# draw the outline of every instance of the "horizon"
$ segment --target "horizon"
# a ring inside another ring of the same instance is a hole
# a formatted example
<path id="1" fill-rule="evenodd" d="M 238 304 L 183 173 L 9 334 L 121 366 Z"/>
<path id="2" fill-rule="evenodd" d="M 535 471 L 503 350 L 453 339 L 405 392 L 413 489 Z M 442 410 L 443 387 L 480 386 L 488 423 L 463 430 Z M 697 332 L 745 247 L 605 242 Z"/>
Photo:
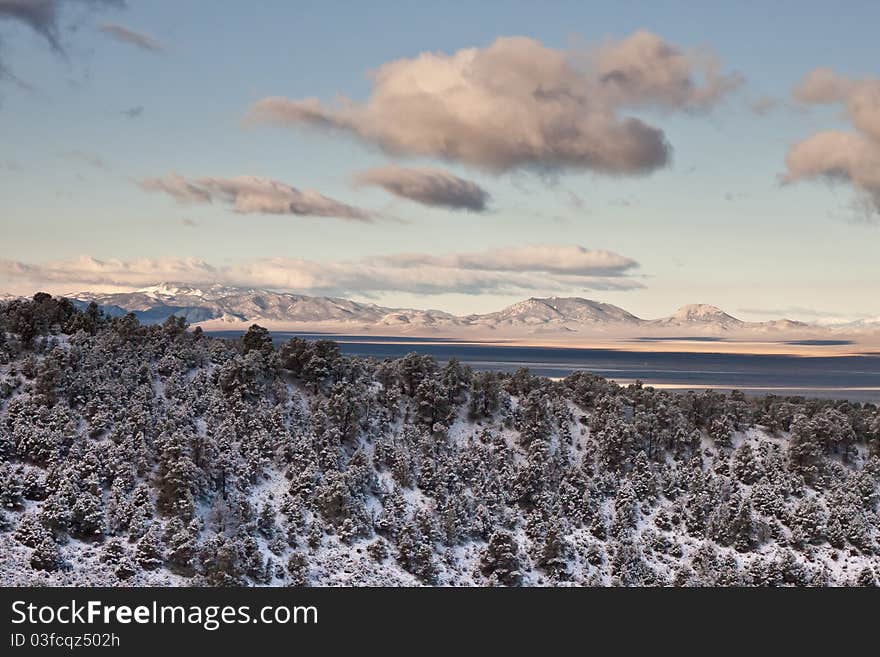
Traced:
<path id="1" fill-rule="evenodd" d="M 440 313 L 461 320 L 486 317 L 504 312 L 529 301 L 545 303 L 556 301 L 583 302 L 591 306 L 603 306 L 622 311 L 636 320 L 648 325 L 675 319 L 687 321 L 690 311 L 700 310 L 731 319 L 747 327 L 771 326 L 775 324 L 788 322 L 799 325 L 791 330 L 819 329 L 823 330 L 852 329 L 861 326 L 869 329 L 875 324 L 880 325 L 880 317 L 867 316 L 851 321 L 815 319 L 811 321 L 797 320 L 783 316 L 757 320 L 744 320 L 736 314 L 714 304 L 702 302 L 684 304 L 663 315 L 652 317 L 633 312 L 622 306 L 604 301 L 580 296 L 532 296 L 515 300 L 495 309 L 487 308 L 479 312 L 457 313 L 437 307 L 387 306 L 371 300 L 357 300 L 345 297 L 326 295 L 312 295 L 277 289 L 233 286 L 217 283 L 192 284 L 175 281 L 163 281 L 140 288 L 106 292 L 85 290 L 66 293 L 49 293 L 56 297 L 63 297 L 78 301 L 105 300 L 109 297 L 124 296 L 140 294 L 154 299 L 163 306 L 172 298 L 182 296 L 199 296 L 204 291 L 200 288 L 218 290 L 230 294 L 244 293 L 288 295 L 305 299 L 314 299 L 356 303 L 366 308 L 376 308 L 392 312 L 411 312 Z M 276 325 L 274 330 L 292 330 L 297 324 L 310 323 L 303 320 L 269 320 Z M 18 295 L 0 292 L 0 302 L 4 298 L 32 299 L 37 293 L 47 293 L 46 290 L 37 290 L 32 293 Z M 265 317 L 254 316 L 241 321 L 247 324 L 258 321 L 267 321 Z M 679 341 L 685 338 L 667 338 L 673 341 Z M 202 320 L 210 324 L 215 320 Z M 109 304 L 99 303 L 100 308 Z M 606 322 L 621 321 L 610 319 Z"/>
<path id="2" fill-rule="evenodd" d="M 266 2 L 256 12 L 233 2 L 211 3 L 212 22 L 202 21 L 204 3 L 51 1 L 52 12 L 29 14 L 0 2 L 0 117 L 7 129 L 0 178 L 5 234 L 0 253 L 0 289 L 14 294 L 131 291 L 166 279 L 192 285 L 218 284 L 349 299 L 393 308 L 440 309 L 460 316 L 502 309 L 525 298 L 585 298 L 625 308 L 639 317 L 662 317 L 699 299 L 745 321 L 791 320 L 828 325 L 880 317 L 876 249 L 880 218 L 880 101 L 873 33 L 880 7 L 867 1 L 842 16 L 818 2 L 731 8 L 637 2 L 612 9 L 562 1 L 539 7 L 521 2 L 486 2 L 472 8 L 476 20 L 463 26 L 456 6 L 405 7 L 386 2 L 363 7 Z M 779 44 L 779 25 L 788 36 L 784 50 Z"/>
<path id="3" fill-rule="evenodd" d="M 65 293 L 52 293 L 45 290 L 36 290 L 30 294 L 15 294 L 0 292 L 0 296 L 6 294 L 11 297 L 30 298 L 42 291 L 56 296 L 79 300 L 83 300 L 89 296 L 108 296 L 120 294 L 146 294 L 155 292 L 163 296 L 174 296 L 173 288 L 199 291 L 199 288 L 219 288 L 227 291 L 285 294 L 298 297 L 353 301 L 363 305 L 383 308 L 389 310 L 412 310 L 428 312 L 435 311 L 454 315 L 459 318 L 465 318 L 473 315 L 494 314 L 528 301 L 582 301 L 590 304 L 609 305 L 617 309 L 625 311 L 641 321 L 650 322 L 673 317 L 689 309 L 703 308 L 719 312 L 739 321 L 751 323 L 714 304 L 703 302 L 688 303 L 678 306 L 670 313 L 653 318 L 649 318 L 629 310 L 625 307 L 598 299 L 579 296 L 531 296 L 514 301 L 494 310 L 487 309 L 482 312 L 459 314 L 437 307 L 386 306 L 370 300 L 361 301 L 339 296 L 303 294 L 293 291 L 263 288 L 233 286 L 217 283 L 190 284 L 177 281 L 161 281 L 154 284 L 135 289 L 105 292 L 89 290 L 81 290 Z M 777 317 L 757 322 L 771 323 L 775 321 L 800 321 L 785 317 Z M 802 323 L 820 326 L 829 325 L 820 321 Z M 880 320 L 880 318 L 865 317 L 869 321 Z M 169 290 L 165 294 L 158 290 Z"/>

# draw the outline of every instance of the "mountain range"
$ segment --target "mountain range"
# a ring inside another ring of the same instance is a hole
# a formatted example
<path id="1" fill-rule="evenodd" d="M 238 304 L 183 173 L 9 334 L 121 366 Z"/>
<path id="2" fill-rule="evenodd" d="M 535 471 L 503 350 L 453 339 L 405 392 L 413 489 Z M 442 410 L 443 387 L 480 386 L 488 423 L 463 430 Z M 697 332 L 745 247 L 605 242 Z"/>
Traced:
<path id="1" fill-rule="evenodd" d="M 839 332 L 848 329 L 864 332 L 878 330 L 878 323 L 864 321 L 830 328 L 786 319 L 757 322 L 743 321 L 712 305 L 696 304 L 683 306 L 670 316 L 657 319 L 643 319 L 617 306 L 577 297 L 529 298 L 492 313 L 459 316 L 444 311 L 386 307 L 337 297 L 311 296 L 218 285 L 196 287 L 177 283 L 161 283 L 132 292 L 105 294 L 82 292 L 69 295 L 79 306 L 94 301 L 110 316 L 133 312 L 143 323 L 158 323 L 173 315 L 184 317 L 190 323 L 214 330 L 239 328 L 255 321 L 274 328 L 335 330 L 341 332 L 400 334 L 483 331 L 495 335 L 604 333 L 632 330 L 663 335 L 684 330 L 701 335 L 730 334 Z"/>

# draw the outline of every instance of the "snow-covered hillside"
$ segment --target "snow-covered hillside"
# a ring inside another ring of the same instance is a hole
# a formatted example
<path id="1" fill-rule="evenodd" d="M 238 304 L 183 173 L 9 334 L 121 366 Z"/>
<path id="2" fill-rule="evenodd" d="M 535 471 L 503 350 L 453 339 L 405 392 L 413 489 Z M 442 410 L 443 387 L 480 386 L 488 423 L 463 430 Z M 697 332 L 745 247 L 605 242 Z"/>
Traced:
<path id="1" fill-rule="evenodd" d="M 872 585 L 880 575 L 878 488 L 880 481 L 880 413 L 875 405 L 775 397 L 748 399 L 737 393 L 674 394 L 637 385 L 622 387 L 580 371 L 559 382 L 517 373 L 478 372 L 416 354 L 386 362 L 342 356 L 333 342 L 293 339 L 276 349 L 266 331 L 254 327 L 241 340 L 225 341 L 189 330 L 179 321 L 145 327 L 126 317 L 107 320 L 49 297 L 0 309 L 0 403 L 0 584 L 322 585 Z"/>

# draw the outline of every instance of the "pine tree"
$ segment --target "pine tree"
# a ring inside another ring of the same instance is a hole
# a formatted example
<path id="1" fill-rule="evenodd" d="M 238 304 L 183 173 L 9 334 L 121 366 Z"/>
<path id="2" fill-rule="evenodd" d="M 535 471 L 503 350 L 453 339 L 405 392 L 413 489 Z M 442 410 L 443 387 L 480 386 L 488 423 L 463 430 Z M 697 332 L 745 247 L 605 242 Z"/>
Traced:
<path id="1" fill-rule="evenodd" d="M 754 452 L 750 444 L 746 442 L 735 450 L 733 458 L 733 471 L 737 478 L 743 483 L 749 485 L 756 483 L 761 475 L 760 466 L 754 454 Z"/>
<path id="2" fill-rule="evenodd" d="M 276 512 L 274 507 L 271 502 L 266 502 L 261 509 L 258 520 L 258 528 L 260 532 L 265 538 L 270 539 L 274 536 L 277 530 L 276 519 Z"/>
<path id="3" fill-rule="evenodd" d="M 630 477 L 630 481 L 634 492 L 638 499 L 649 504 L 653 504 L 656 500 L 657 492 L 657 485 L 656 478 L 645 451 L 640 451 L 636 456 L 635 462 Z"/>
<path id="4" fill-rule="evenodd" d="M 734 519 L 731 533 L 733 537 L 733 547 L 740 552 L 746 552 L 754 550 L 759 544 L 761 529 L 755 517 L 749 500 L 745 500 L 740 506 Z"/>
<path id="5" fill-rule="evenodd" d="M 480 572 L 487 577 L 492 577 L 505 586 L 519 586 L 522 582 L 523 575 L 522 571 L 523 565 L 519 547 L 513 535 L 503 530 L 497 530 L 490 536 L 489 541 L 480 558 Z"/>
<path id="6" fill-rule="evenodd" d="M 110 538 L 104 545 L 101 555 L 100 560 L 111 565 L 118 565 L 122 559 L 126 556 L 126 550 L 121 540 L 117 538 Z"/>
<path id="7" fill-rule="evenodd" d="M 161 539 L 159 526 L 154 523 L 137 543 L 135 554 L 135 559 L 138 564 L 146 570 L 153 570 L 162 566 L 164 562 L 164 546 Z"/>
<path id="8" fill-rule="evenodd" d="M 563 580 L 568 578 L 568 558 L 570 554 L 570 547 L 562 534 L 561 523 L 558 518 L 552 518 L 547 524 L 546 532 L 541 547 L 537 564 L 556 580 Z"/>
<path id="9" fill-rule="evenodd" d="M 293 552 L 288 559 L 287 564 L 287 572 L 289 576 L 288 582 L 288 586 L 301 587 L 308 585 L 308 562 L 306 556 L 300 552 Z"/>
<path id="10" fill-rule="evenodd" d="M 97 476 L 93 475 L 85 484 L 85 489 L 79 493 L 71 511 L 70 527 L 73 534 L 83 538 L 100 538 L 105 532 L 104 509 L 100 486 Z"/>
<path id="11" fill-rule="evenodd" d="M 56 571 L 64 567 L 64 562 L 59 547 L 49 535 L 44 535 L 36 546 L 31 556 L 30 564 L 35 570 Z"/>
<path id="12" fill-rule="evenodd" d="M 242 353 L 245 355 L 252 351 L 257 351 L 264 354 L 269 354 L 274 350 L 271 336 L 268 330 L 256 324 L 252 324 L 242 338 Z"/>
<path id="13" fill-rule="evenodd" d="M 193 520 L 187 525 L 175 517 L 169 522 L 166 530 L 167 558 L 168 563 L 184 574 L 192 574 L 199 552 L 199 544 L 198 537 L 200 528 L 197 520 Z"/>
<path id="14" fill-rule="evenodd" d="M 824 540 L 826 532 L 827 518 L 824 508 L 820 505 L 815 496 L 805 497 L 796 504 L 792 513 L 792 525 L 795 532 L 796 540 L 806 543 L 819 544 Z"/>
<path id="15" fill-rule="evenodd" d="M 857 581 L 857 586 L 864 587 L 874 587 L 878 585 L 873 571 L 870 566 L 865 566 L 860 572 Z"/>
<path id="16" fill-rule="evenodd" d="M 13 510 L 21 507 L 23 503 L 25 487 L 21 469 L 14 466 L 8 462 L 0 462 L 0 506 L 7 509 Z"/>

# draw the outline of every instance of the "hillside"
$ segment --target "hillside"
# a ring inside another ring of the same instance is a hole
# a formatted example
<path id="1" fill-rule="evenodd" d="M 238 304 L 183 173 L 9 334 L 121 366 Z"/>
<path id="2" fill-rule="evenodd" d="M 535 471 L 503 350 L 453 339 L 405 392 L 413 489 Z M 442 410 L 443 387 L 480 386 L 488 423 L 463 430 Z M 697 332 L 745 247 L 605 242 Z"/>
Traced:
<path id="1" fill-rule="evenodd" d="M 0 583 L 7 585 L 452 585 L 682 585 L 812 586 L 877 584 L 880 573 L 877 488 L 880 481 L 880 414 L 874 405 L 774 397 L 748 399 L 737 393 L 674 394 L 637 385 L 621 387 L 583 371 L 556 382 L 527 374 L 481 372 L 415 354 L 391 362 L 341 356 L 334 342 L 293 339 L 277 348 L 258 326 L 234 342 L 209 337 L 177 320 L 144 327 L 131 317 L 106 318 L 45 295 L 0 306 Z"/>

